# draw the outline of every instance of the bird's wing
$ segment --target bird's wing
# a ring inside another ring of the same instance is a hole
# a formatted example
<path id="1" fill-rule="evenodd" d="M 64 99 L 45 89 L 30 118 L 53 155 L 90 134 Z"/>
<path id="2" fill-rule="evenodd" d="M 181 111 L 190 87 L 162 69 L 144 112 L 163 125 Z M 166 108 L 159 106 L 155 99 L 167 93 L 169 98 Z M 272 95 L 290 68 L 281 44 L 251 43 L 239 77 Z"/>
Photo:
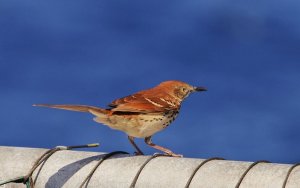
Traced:
<path id="1" fill-rule="evenodd" d="M 151 113 L 155 113 L 164 112 L 167 110 L 174 110 L 172 111 L 178 110 L 178 105 L 176 105 L 169 101 L 162 98 L 163 97 L 147 95 L 147 93 L 137 93 L 132 95 L 118 99 L 112 102 L 112 103 L 108 105 L 112 108 L 111 111 L 126 112 L 132 112 Z"/>

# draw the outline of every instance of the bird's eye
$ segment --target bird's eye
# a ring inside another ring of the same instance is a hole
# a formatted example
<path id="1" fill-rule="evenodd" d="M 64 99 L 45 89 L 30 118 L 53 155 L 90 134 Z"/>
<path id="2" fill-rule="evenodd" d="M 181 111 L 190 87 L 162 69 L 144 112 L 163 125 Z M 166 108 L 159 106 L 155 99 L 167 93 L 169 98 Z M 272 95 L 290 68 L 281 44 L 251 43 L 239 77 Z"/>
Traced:
<path id="1" fill-rule="evenodd" d="M 189 91 L 187 88 L 183 87 L 181 89 L 182 94 L 186 95 Z"/>
<path id="2" fill-rule="evenodd" d="M 189 93 L 187 88 L 183 87 L 178 87 L 175 91 L 176 96 L 177 96 L 182 99 L 184 99 L 187 95 Z"/>

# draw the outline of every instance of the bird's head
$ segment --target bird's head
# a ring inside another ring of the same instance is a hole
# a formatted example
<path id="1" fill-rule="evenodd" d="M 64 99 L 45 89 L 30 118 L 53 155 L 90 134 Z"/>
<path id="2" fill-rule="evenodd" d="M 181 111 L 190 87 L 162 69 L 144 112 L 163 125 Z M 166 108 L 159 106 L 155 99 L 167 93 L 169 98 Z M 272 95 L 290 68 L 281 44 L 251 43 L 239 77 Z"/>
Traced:
<path id="1" fill-rule="evenodd" d="M 204 87 L 198 87 L 192 86 L 184 82 L 180 81 L 176 81 L 172 80 L 173 81 L 166 81 L 159 84 L 159 87 L 161 87 L 165 89 L 169 93 L 175 97 L 181 100 L 182 100 L 189 96 L 190 93 L 203 91 L 207 91 L 208 90 Z"/>

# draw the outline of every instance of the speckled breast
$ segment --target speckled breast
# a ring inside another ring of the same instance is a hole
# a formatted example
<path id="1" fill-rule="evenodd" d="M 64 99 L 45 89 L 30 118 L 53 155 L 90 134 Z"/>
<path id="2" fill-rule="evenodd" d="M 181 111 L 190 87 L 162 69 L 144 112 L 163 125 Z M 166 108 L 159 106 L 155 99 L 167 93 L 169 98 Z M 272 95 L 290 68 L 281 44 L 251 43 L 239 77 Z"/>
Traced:
<path id="1" fill-rule="evenodd" d="M 98 117 L 94 118 L 94 120 L 100 123 L 102 123 L 110 127 L 110 128 L 119 130 L 125 132 L 127 135 L 135 137 L 144 138 L 150 136 L 151 136 L 157 132 L 162 130 L 172 123 L 178 115 L 178 111 L 168 111 L 170 112 L 155 114 L 149 114 L 127 115 L 115 115 Z"/>
<path id="2" fill-rule="evenodd" d="M 178 111 L 171 111 L 161 114 L 147 114 L 139 115 L 139 119 L 138 120 L 141 126 L 139 127 L 138 131 L 140 135 L 140 136 L 137 137 L 144 137 L 151 136 L 157 132 L 162 130 L 168 126 L 174 121 L 178 114 Z"/>

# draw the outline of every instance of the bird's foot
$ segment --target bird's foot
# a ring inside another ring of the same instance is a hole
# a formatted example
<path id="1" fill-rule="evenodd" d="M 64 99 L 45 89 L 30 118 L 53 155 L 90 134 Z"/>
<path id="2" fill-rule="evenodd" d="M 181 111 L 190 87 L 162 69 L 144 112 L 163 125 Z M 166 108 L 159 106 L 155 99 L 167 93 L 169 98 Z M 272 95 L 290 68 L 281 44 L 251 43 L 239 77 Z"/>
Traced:
<path id="1" fill-rule="evenodd" d="M 177 157 L 181 158 L 184 156 L 180 154 L 170 153 L 154 153 L 153 156 L 160 156 L 173 157 Z"/>
<path id="2" fill-rule="evenodd" d="M 144 155 L 144 153 L 142 152 L 136 152 L 138 151 L 134 152 L 134 155 L 137 156 Z"/>

